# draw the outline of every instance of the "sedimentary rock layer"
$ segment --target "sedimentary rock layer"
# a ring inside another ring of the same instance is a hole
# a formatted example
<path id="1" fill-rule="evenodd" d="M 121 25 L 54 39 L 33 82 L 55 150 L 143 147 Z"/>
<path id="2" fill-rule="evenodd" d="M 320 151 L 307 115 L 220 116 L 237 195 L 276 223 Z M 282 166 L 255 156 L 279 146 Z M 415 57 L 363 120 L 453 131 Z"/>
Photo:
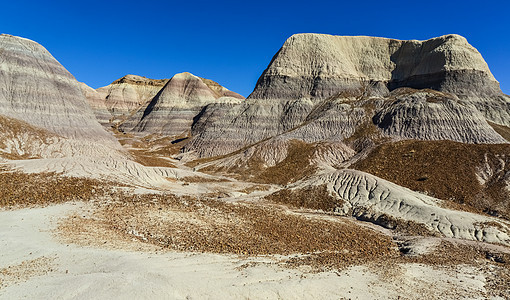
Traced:
<path id="1" fill-rule="evenodd" d="M 105 102 L 104 98 L 95 90 L 84 83 L 79 83 L 83 94 L 86 98 L 96 117 L 96 118 L 101 125 L 108 127 L 112 119 L 112 115 L 107 108 Z"/>
<path id="2" fill-rule="evenodd" d="M 104 102 L 108 110 L 113 117 L 113 123 L 122 122 L 133 114 L 142 106 L 151 100 L 165 85 L 168 81 L 168 79 L 157 80 L 135 75 L 126 75 L 107 86 L 97 89 L 97 91 Z"/>
<path id="3" fill-rule="evenodd" d="M 0 38 L 0 85 L 0 114 L 24 121 L 34 126 L 42 128 L 67 138 L 83 140 L 90 140 L 107 143 L 111 145 L 119 145 L 112 136 L 105 131 L 97 121 L 81 90 L 78 82 L 45 48 L 35 42 L 23 38 L 2 34 Z"/>
<path id="4" fill-rule="evenodd" d="M 137 132 L 150 133 L 156 133 L 166 135 L 180 135 L 189 132 L 194 119 L 206 105 L 213 103 L 239 103 L 244 97 L 228 90 L 213 81 L 201 78 L 188 73 L 175 74 L 154 98 L 124 123 L 123 128 Z"/>
<path id="5" fill-rule="evenodd" d="M 395 138 L 446 139 L 470 143 L 501 143 L 506 142 L 487 125 L 486 120 L 505 125 L 510 124 L 510 99 L 502 93 L 497 82 L 479 52 L 462 37 L 457 35 L 448 35 L 424 41 L 403 41 L 383 38 L 365 37 L 345 37 L 316 34 L 297 34 L 288 39 L 260 77 L 253 92 L 245 102 L 228 110 L 212 109 L 207 112 L 208 121 L 193 127 L 192 138 L 185 151 L 193 151 L 203 157 L 225 154 L 280 134 L 288 134 L 309 142 L 328 140 L 341 141 L 354 135 L 363 135 L 366 130 L 375 130 Z M 433 95 L 434 101 L 416 101 L 420 96 L 410 96 L 399 104 L 386 105 L 395 101 L 394 96 L 389 92 L 403 87 L 436 90 L 451 95 L 445 98 L 456 100 L 431 103 L 444 96 Z M 409 120 L 414 119 L 412 123 L 391 129 L 380 118 L 389 118 L 396 108 Z M 379 129 L 366 125 L 373 122 L 379 123 Z"/>
<path id="6" fill-rule="evenodd" d="M 455 96 L 430 90 L 419 90 L 417 91 L 405 91 L 401 94 L 397 94 L 394 100 L 382 109 L 374 116 L 373 121 L 382 129 L 385 134 L 406 139 L 435 140 L 449 140 L 467 143 L 506 143 L 507 141 L 496 132 L 487 122 L 484 117 L 474 106 L 460 100 Z"/>
<path id="7" fill-rule="evenodd" d="M 347 89 L 358 88 L 361 84 L 371 83 L 374 90 L 381 93 L 400 87 L 429 88 L 457 93 L 488 94 L 486 93 L 499 94 L 499 86 L 479 52 L 462 37 L 457 35 L 448 35 L 424 41 L 404 41 L 392 39 L 360 36 L 334 36 L 319 34 L 298 34 L 289 38 L 275 56 L 260 78 L 255 89 L 250 98 L 269 99 L 327 98 Z"/>

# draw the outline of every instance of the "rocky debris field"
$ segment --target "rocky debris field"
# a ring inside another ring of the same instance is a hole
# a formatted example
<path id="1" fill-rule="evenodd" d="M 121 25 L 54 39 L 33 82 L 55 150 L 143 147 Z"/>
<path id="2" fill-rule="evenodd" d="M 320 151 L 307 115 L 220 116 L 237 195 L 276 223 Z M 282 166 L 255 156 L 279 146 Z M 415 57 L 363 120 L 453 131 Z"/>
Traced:
<path id="1" fill-rule="evenodd" d="M 52 265 L 54 258 L 44 257 L 40 257 L 38 258 L 24 261 L 17 265 L 5 267 L 0 269 L 0 289 L 7 287 L 7 286 L 25 281 L 33 277 L 45 275 L 52 271 Z"/>
<path id="2" fill-rule="evenodd" d="M 501 274 L 499 283 L 510 275 L 510 251 L 502 246 L 435 237 L 408 236 L 396 231 L 381 231 L 375 226 L 362 225 L 352 219 L 329 215 L 317 210 L 295 209 L 266 202 L 238 202 L 232 203 L 206 198 L 198 199 L 159 194 L 129 195 L 116 194 L 107 201 L 96 202 L 90 214 L 71 216 L 61 223 L 59 228 L 66 241 L 104 246 L 114 246 L 116 242 L 134 241 L 151 244 L 166 251 L 205 252 L 246 256 L 279 255 L 281 265 L 292 268 L 306 266 L 315 271 L 342 269 L 349 266 L 369 263 L 380 264 L 419 263 L 438 267 L 466 265 L 483 268 L 492 268 Z M 430 239 L 436 241 L 423 249 L 416 245 L 416 239 L 426 241 Z"/>
<path id="3" fill-rule="evenodd" d="M 73 201 L 88 201 L 102 195 L 108 190 L 105 183 L 101 181 L 92 179 L 71 177 L 65 177 L 55 173 L 46 173 L 28 174 L 11 170 L 5 167 L 0 167 L 0 207 L 9 208 L 20 208 L 24 207 L 45 205 Z"/>
<path id="4" fill-rule="evenodd" d="M 351 167 L 377 176 L 413 190 L 422 192 L 434 197 L 448 201 L 450 206 L 455 209 L 465 210 L 499 217 L 510 220 L 510 195 L 506 186 L 507 174 L 510 169 L 510 144 L 467 144 L 450 141 L 419 141 L 407 140 L 382 144 L 369 153 L 367 157 L 355 163 Z"/>
<path id="5" fill-rule="evenodd" d="M 232 203 L 211 199 L 195 199 L 188 197 L 178 197 L 171 195 L 146 195 L 128 196 L 118 196 L 110 202 L 99 204 L 96 212 L 87 220 L 79 216 L 68 219 L 64 226 L 67 236 L 72 237 L 76 230 L 90 230 L 80 225 L 84 221 L 90 226 L 103 228 L 105 232 L 115 231 L 118 235 L 133 238 L 165 248 L 180 251 L 193 251 L 254 256 L 261 255 L 297 255 L 290 261 L 294 264 L 302 259 L 308 260 L 313 257 L 315 267 L 338 267 L 369 260 L 373 260 L 396 256 L 399 252 L 391 238 L 371 229 L 360 227 L 348 220 L 326 220 L 319 218 L 312 218 L 288 211 L 278 206 L 236 202 Z"/>

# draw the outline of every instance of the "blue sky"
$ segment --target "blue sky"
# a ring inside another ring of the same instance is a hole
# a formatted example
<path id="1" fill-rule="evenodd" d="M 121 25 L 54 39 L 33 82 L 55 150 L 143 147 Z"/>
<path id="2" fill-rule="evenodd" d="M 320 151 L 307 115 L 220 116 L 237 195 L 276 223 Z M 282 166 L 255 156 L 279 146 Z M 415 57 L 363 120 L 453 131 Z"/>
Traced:
<path id="1" fill-rule="evenodd" d="M 247 96 L 252 91 L 259 76 L 286 39 L 293 34 L 306 32 L 323 33 L 338 35 L 362 35 L 421 40 L 450 33 L 461 34 L 481 52 L 505 93 L 510 94 L 510 25 L 509 20 L 510 4 L 506 1 L 405 1 L 258 1 L 254 2 L 232 1 L 48 1 L 17 0 L 1 2 L 0 32 L 26 37 L 42 44 L 78 79 L 95 88 L 106 85 L 126 74 L 135 74 L 153 78 L 169 78 L 175 73 L 187 71 L 199 76 L 214 80 L 232 90 Z"/>

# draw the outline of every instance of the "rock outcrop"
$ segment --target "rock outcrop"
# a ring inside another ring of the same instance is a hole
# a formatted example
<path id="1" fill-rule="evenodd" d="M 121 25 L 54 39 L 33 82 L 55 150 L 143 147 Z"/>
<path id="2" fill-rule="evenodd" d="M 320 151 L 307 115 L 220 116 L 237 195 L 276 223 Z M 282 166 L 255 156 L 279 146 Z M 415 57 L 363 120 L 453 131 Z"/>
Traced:
<path id="1" fill-rule="evenodd" d="M 291 185 L 290 189 L 299 192 L 299 190 L 310 186 L 320 186 L 325 184 L 329 192 L 342 202 L 344 206 L 336 208 L 337 213 L 355 217 L 362 220 L 370 221 L 388 228 L 399 228 L 399 226 L 406 226 L 406 221 L 421 225 L 426 230 L 449 237 L 510 245 L 510 223 L 498 219 L 471 213 L 446 209 L 441 207 L 442 201 L 407 189 L 367 173 L 354 170 L 344 169 L 342 170 L 330 171 Z"/>
<path id="2" fill-rule="evenodd" d="M 86 98 L 96 117 L 96 118 L 100 124 L 106 127 L 110 126 L 112 119 L 112 115 L 107 108 L 105 103 L 105 99 L 95 90 L 84 83 L 79 83 L 83 94 Z"/>
<path id="3" fill-rule="evenodd" d="M 310 142 L 352 139 L 350 144 L 356 148 L 362 148 L 372 142 L 359 139 L 368 132 L 374 136 L 388 136 L 393 138 L 436 139 L 448 139 L 469 143 L 505 143 L 506 141 L 488 125 L 487 121 L 507 125 L 510 121 L 510 98 L 502 93 L 497 82 L 479 52 L 462 37 L 457 35 L 448 35 L 424 41 L 404 41 L 384 38 L 364 37 L 346 37 L 317 34 L 297 34 L 288 39 L 272 60 L 259 79 L 253 92 L 245 102 L 228 110 L 210 108 L 207 113 L 208 122 L 198 121 L 192 129 L 192 139 L 184 151 L 192 151 L 200 157 L 223 155 L 277 135 L 284 134 Z M 397 100 L 391 92 L 403 87 L 414 89 Z M 390 121 L 394 112 L 411 121 L 400 125 Z M 430 89 L 443 93 L 430 96 Z M 428 93 L 419 91 L 428 88 Z"/>
<path id="4" fill-rule="evenodd" d="M 495 144 L 508 142 L 497 133 L 487 122 L 482 114 L 474 106 L 460 100 L 455 96 L 431 90 L 420 90 L 408 91 L 404 90 L 400 93 L 396 93 L 395 99 L 383 108 L 374 116 L 373 120 L 387 135 L 407 139 L 434 140 L 448 140 L 466 143 L 488 143 Z"/>
<path id="5" fill-rule="evenodd" d="M 104 102 L 112 117 L 112 123 L 123 122 L 133 114 L 145 104 L 151 101 L 156 94 L 163 88 L 168 81 L 168 79 L 157 80 L 135 75 L 127 75 L 106 86 L 97 89 L 97 92 Z"/>
<path id="6" fill-rule="evenodd" d="M 119 147 L 118 143 L 111 134 L 107 133 L 97 121 L 81 90 L 80 85 L 72 75 L 43 47 L 37 43 L 23 38 L 2 34 L 0 38 L 0 95 L 0 114 L 12 118 L 24 121 L 31 125 L 44 129 L 66 138 L 85 141 L 92 141 L 107 144 L 113 147 Z"/>
<path id="7" fill-rule="evenodd" d="M 47 157 L 52 155 L 48 153 L 44 150 L 49 149 L 49 145 L 55 144 L 61 141 L 63 138 L 46 130 L 33 126 L 25 122 L 15 119 L 0 115 L 0 156 L 9 159 L 25 159 Z"/>
<path id="8" fill-rule="evenodd" d="M 213 81 L 201 78 L 186 72 L 174 75 L 150 102 L 143 106 L 131 117 L 123 124 L 122 128 L 127 131 L 131 131 L 143 133 L 155 133 L 164 135 L 175 136 L 185 134 L 189 132 L 194 119 L 202 110 L 206 106 L 211 103 L 224 104 L 239 103 L 245 98 L 238 94 L 232 92 Z"/>
<path id="9" fill-rule="evenodd" d="M 399 87 L 427 88 L 459 94 L 478 94 L 491 95 L 500 94 L 499 84 L 492 75 L 487 65 L 478 51 L 468 43 L 466 39 L 458 35 L 448 35 L 424 41 L 404 41 L 392 39 L 360 36 L 334 36 L 319 34 L 298 34 L 289 38 L 275 56 L 260 78 L 255 89 L 250 98 L 259 99 L 298 99 L 303 98 L 324 99 L 350 89 L 356 89 L 366 83 L 370 83 L 373 89 L 382 94 Z"/>

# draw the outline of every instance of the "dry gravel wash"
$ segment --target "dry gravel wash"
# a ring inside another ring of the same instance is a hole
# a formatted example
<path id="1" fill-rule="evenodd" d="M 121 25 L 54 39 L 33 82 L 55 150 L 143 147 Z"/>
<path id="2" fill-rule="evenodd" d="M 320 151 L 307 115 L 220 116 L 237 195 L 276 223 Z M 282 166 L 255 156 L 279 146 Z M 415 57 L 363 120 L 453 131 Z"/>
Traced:
<path id="1" fill-rule="evenodd" d="M 85 246 L 64 243 L 54 235 L 55 229 L 62 219 L 71 216 L 89 217 L 93 215 L 90 204 L 67 203 L 39 208 L 0 211 L 0 245 L 2 252 L 0 259 L 0 276 L 2 283 L 0 290 L 0 299 L 17 299 L 21 298 L 42 299 L 50 297 L 56 299 L 147 299 L 201 299 L 205 298 L 220 299 L 384 299 L 414 299 L 418 296 L 423 299 L 488 298 L 485 284 L 490 282 L 500 269 L 494 264 L 478 267 L 464 265 L 442 266 L 431 266 L 411 261 L 394 265 L 382 264 L 367 264 L 349 267 L 341 270 L 316 273 L 310 272 L 308 268 L 284 268 L 278 262 L 281 257 L 263 256 L 248 258 L 239 256 L 167 251 L 158 250 L 139 241 L 123 242 L 121 249 L 115 249 L 111 247 Z"/>

